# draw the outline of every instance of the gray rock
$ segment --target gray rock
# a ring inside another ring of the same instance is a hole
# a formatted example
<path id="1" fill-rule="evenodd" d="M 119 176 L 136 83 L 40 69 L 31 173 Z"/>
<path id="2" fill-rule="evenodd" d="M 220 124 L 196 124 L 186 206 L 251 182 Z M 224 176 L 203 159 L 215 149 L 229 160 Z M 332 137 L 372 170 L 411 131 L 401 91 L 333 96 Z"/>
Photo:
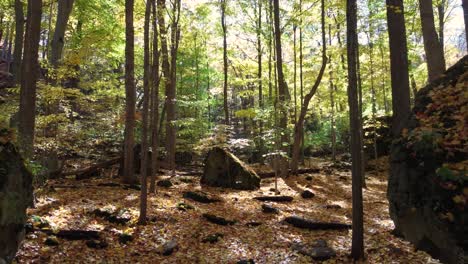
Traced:
<path id="1" fill-rule="evenodd" d="M 304 255 L 310 256 L 313 259 L 319 261 L 323 261 L 328 260 L 334 257 L 336 257 L 336 253 L 334 249 L 328 246 L 326 241 L 321 239 L 316 241 L 313 245 L 309 246 L 298 243 L 296 243 L 292 245 L 292 249 L 295 250 Z"/>
<path id="2" fill-rule="evenodd" d="M 32 175 L 25 167 L 22 158 L 16 148 L 10 143 L 0 143 L 0 260 L 3 259 L 6 263 L 10 263 L 13 259 L 20 243 L 23 240 L 25 231 L 24 227 L 27 219 L 26 208 L 33 203 Z M 0 131 L 1 133 L 6 131 Z"/>
<path id="3" fill-rule="evenodd" d="M 437 175 L 437 170 L 446 162 L 450 162 L 442 149 L 434 149 L 432 142 L 419 141 L 408 144 L 406 137 L 401 137 L 394 140 L 390 153 L 391 167 L 387 194 L 389 201 L 390 215 L 395 224 L 395 232 L 414 244 L 416 248 L 427 252 L 444 263 L 455 264 L 468 263 L 468 230 L 466 222 L 468 215 L 465 204 L 462 208 L 454 202 L 453 197 L 463 191 L 468 185 L 468 181 L 461 176 L 458 183 Z M 446 92 L 452 90 L 452 86 L 467 87 L 468 83 L 468 55 L 461 60 L 441 77 L 419 91 L 416 97 L 413 113 L 404 125 L 410 133 L 420 126 L 415 113 L 433 114 L 426 111 L 429 104 L 440 104 L 440 102 L 433 102 L 430 95 L 431 91 Z M 462 111 L 455 106 L 438 105 L 439 109 L 436 114 L 448 123 L 441 124 L 450 129 L 454 124 L 450 124 L 451 116 Z M 466 141 L 458 147 L 465 150 L 464 154 L 459 152 L 461 159 L 466 161 Z M 442 187 L 449 182 L 456 187 L 451 189 Z M 452 153 L 451 158 L 456 158 L 457 154 Z M 427 140 L 431 140 L 429 135 Z"/>
<path id="4" fill-rule="evenodd" d="M 221 187 L 245 190 L 254 190 L 259 188 L 261 179 L 254 171 L 233 154 L 219 147 L 214 147 L 208 154 L 205 160 L 204 172 L 201 180 L 201 184 L 217 187 Z"/>

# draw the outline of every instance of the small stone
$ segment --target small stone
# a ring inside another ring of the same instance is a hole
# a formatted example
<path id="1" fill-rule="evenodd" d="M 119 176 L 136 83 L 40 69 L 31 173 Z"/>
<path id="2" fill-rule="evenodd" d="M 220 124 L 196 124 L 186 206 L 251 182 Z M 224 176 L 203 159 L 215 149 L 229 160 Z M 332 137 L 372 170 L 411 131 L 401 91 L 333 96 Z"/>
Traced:
<path id="1" fill-rule="evenodd" d="M 255 264 L 254 260 L 253 259 L 249 259 L 247 260 L 241 260 L 236 263 L 238 264 Z"/>
<path id="2" fill-rule="evenodd" d="M 311 176 L 307 176 L 305 179 L 308 181 L 312 181 L 313 177 Z"/>
<path id="3" fill-rule="evenodd" d="M 48 236 L 44 243 L 44 244 L 48 246 L 57 246 L 59 245 L 59 241 L 58 241 L 57 237 L 53 236 Z"/>
<path id="4" fill-rule="evenodd" d="M 123 244 L 127 244 L 129 242 L 133 241 L 133 236 L 131 234 L 125 233 L 123 233 L 119 235 L 119 242 Z"/>
<path id="5" fill-rule="evenodd" d="M 267 204 L 263 204 L 262 207 L 262 211 L 265 213 L 270 213 L 277 214 L 279 213 L 279 209 Z"/>
<path id="6" fill-rule="evenodd" d="M 209 235 L 202 240 L 203 243 L 211 243 L 211 244 L 215 243 L 219 241 L 219 239 L 224 237 L 224 235 L 220 233 L 216 233 L 216 234 Z"/>
<path id="7" fill-rule="evenodd" d="M 174 251 L 178 249 L 178 244 L 176 240 L 171 240 L 167 242 L 162 246 L 161 254 L 165 256 L 167 256 L 171 255 Z"/>
<path id="8" fill-rule="evenodd" d="M 250 222 L 246 224 L 246 226 L 251 227 L 257 227 L 263 224 L 259 222 Z"/>
<path id="9" fill-rule="evenodd" d="M 178 203 L 177 205 L 177 209 L 183 211 L 191 210 L 195 209 L 194 206 L 191 205 L 186 203 L 180 202 L 182 203 Z"/>
<path id="10" fill-rule="evenodd" d="M 96 240 L 88 240 L 86 243 L 86 245 L 90 248 L 99 249 L 103 249 L 107 247 L 108 247 L 108 243 L 106 241 Z"/>
<path id="11" fill-rule="evenodd" d="M 301 193 L 301 197 L 305 199 L 309 199 L 314 197 L 315 195 L 314 193 L 309 190 L 305 190 Z"/>
<path id="12" fill-rule="evenodd" d="M 173 186 L 173 183 L 168 179 L 163 179 L 165 180 L 161 180 L 157 182 L 157 186 L 165 188 L 168 188 Z"/>

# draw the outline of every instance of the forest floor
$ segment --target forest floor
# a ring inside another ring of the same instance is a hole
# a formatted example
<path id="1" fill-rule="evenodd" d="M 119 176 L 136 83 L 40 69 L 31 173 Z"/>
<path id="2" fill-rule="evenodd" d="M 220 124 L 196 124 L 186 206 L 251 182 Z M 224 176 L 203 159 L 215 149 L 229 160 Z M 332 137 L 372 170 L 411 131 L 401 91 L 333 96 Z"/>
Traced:
<path id="1" fill-rule="evenodd" d="M 59 238 L 53 243 L 44 243 L 49 236 L 43 231 L 30 231 L 17 255 L 17 263 L 235 263 L 241 260 L 253 259 L 257 263 L 316 263 L 310 258 L 294 250 L 292 245 L 298 243 L 310 244 L 319 239 L 323 239 L 336 251 L 337 256 L 324 263 L 352 263 L 349 254 L 351 246 L 351 230 L 312 231 L 297 228 L 283 222 L 284 217 L 295 215 L 315 220 L 351 223 L 351 177 L 349 168 L 344 168 L 323 160 L 315 160 L 322 172 L 315 174 L 306 174 L 277 181 L 280 194 L 294 196 L 293 202 L 271 204 L 280 210 L 279 214 L 267 214 L 262 212 L 262 203 L 251 198 L 261 195 L 273 195 L 274 179 L 263 179 L 259 191 L 240 191 L 199 186 L 199 177 L 177 176 L 172 179 L 174 186 L 167 188 L 157 187 L 157 193 L 148 197 L 148 225 L 137 225 L 140 191 L 122 188 L 117 179 L 101 178 L 78 181 L 71 179 L 49 181 L 46 188 L 39 192 L 37 208 L 28 210 L 34 228 L 45 227 L 51 230 L 68 230 L 75 229 L 99 231 L 104 245 L 102 249 L 90 248 L 84 240 L 69 241 Z M 414 249 L 411 244 L 392 235 L 393 224 L 388 213 L 388 202 L 386 196 L 388 166 L 386 158 L 369 163 L 373 169 L 367 173 L 367 187 L 364 192 L 365 251 L 368 263 L 438 263 L 425 253 Z M 183 198 L 183 191 L 201 190 L 222 198 L 222 202 L 203 204 Z M 94 209 L 121 209 L 129 221 L 122 224 L 112 223 L 94 214 Z M 223 226 L 210 223 L 202 216 L 203 212 L 238 221 L 232 225 Z M 169 256 L 161 255 L 162 244 L 172 240 L 177 240 L 178 249 Z M 310 199 L 302 199 L 299 192 L 306 188 L 312 190 L 316 196 Z M 202 242 L 206 237 L 218 233 L 222 235 L 216 243 Z M 192 205 L 195 209 L 183 211 L 176 207 L 182 202 Z M 118 242 L 123 234 L 131 235 L 134 239 L 126 243 Z M 247 225 L 253 222 L 261 223 L 257 226 Z M 59 243 L 53 247 L 45 244 Z"/>

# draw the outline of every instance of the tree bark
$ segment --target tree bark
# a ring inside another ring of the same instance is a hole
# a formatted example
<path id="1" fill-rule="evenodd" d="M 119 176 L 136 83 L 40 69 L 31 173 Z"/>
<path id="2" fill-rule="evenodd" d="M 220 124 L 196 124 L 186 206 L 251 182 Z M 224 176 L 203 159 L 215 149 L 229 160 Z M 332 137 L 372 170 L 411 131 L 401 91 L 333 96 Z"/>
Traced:
<path id="1" fill-rule="evenodd" d="M 16 83 L 20 83 L 21 77 L 21 62 L 23 53 L 24 37 L 24 28 L 25 22 L 24 15 L 23 4 L 21 0 L 15 0 L 15 20 L 16 26 L 15 41 L 13 59 L 12 69 L 12 73 L 14 76 Z"/>
<path id="2" fill-rule="evenodd" d="M 419 0 L 420 11 L 422 31 L 424 42 L 424 47 L 426 56 L 428 72 L 429 81 L 432 81 L 444 73 L 446 68 L 444 54 L 442 47 L 436 32 L 434 19 L 433 6 L 431 0 Z"/>
<path id="3" fill-rule="evenodd" d="M 259 106 L 262 110 L 264 106 L 263 99 L 263 90 L 262 69 L 262 43 L 261 39 L 262 29 L 262 4 L 263 0 L 258 0 L 258 8 L 257 35 L 257 50 L 258 70 L 257 74 L 258 82 L 258 89 L 259 94 L 258 96 L 259 102 Z"/>
<path id="4" fill-rule="evenodd" d="M 467 49 L 468 51 L 468 0 L 462 0 L 462 4 L 464 15 L 465 29 L 465 33 Z"/>
<path id="5" fill-rule="evenodd" d="M 138 182 L 134 174 L 134 142 L 135 112 L 136 98 L 134 70 L 134 31 L 133 20 L 134 0 L 125 0 L 125 20 L 126 26 L 125 31 L 126 35 L 125 58 L 126 56 L 125 67 L 125 79 L 126 101 L 126 113 L 124 143 L 124 157 L 123 182 L 131 184 Z"/>
<path id="6" fill-rule="evenodd" d="M 407 43 L 404 13 L 403 0 L 386 0 L 387 6 L 387 15 L 389 39 L 391 68 L 392 94 L 392 106 L 393 110 L 392 133 L 394 137 L 399 136 L 403 128 L 404 122 L 408 119 L 410 112 L 410 92 L 408 65 Z"/>
<path id="7" fill-rule="evenodd" d="M 332 147 L 332 161 L 336 161 L 336 140 L 335 119 L 335 101 L 334 86 L 335 88 L 334 81 L 334 77 L 333 66 L 331 56 L 332 58 L 331 52 L 328 56 L 329 64 L 329 85 L 330 107 L 330 128 L 331 132 L 330 135 Z M 329 24 L 328 37 L 329 37 L 328 41 L 329 46 L 332 46 L 331 24 Z"/>
<path id="8" fill-rule="evenodd" d="M 226 15 L 226 7 L 227 3 L 225 2 L 228 0 L 220 0 L 221 14 L 221 23 L 223 34 L 223 72 L 224 76 L 223 89 L 223 98 L 224 114 L 225 118 L 224 119 L 226 125 L 230 124 L 229 116 L 228 101 L 228 68 L 227 45 L 227 29 L 225 17 Z"/>
<path id="9" fill-rule="evenodd" d="M 280 117 L 279 127 L 281 131 L 280 149 L 284 152 L 288 152 L 289 139 L 287 131 L 288 115 L 287 107 L 286 103 L 289 98 L 288 88 L 285 79 L 283 71 L 283 65 L 281 37 L 282 34 L 280 25 L 279 8 L 279 0 L 273 0 L 274 23 L 276 55 L 277 78 L 278 82 L 278 103 L 277 107 L 279 107 Z"/>
<path id="10" fill-rule="evenodd" d="M 322 63 L 321 68 L 313 86 L 309 92 L 305 95 L 304 100 L 299 115 L 298 120 L 295 125 L 294 132 L 294 138 L 292 158 L 291 165 L 291 169 L 293 174 L 297 174 L 298 166 L 299 162 L 301 141 L 303 140 L 304 126 L 304 122 L 307 112 L 309 104 L 312 98 L 315 94 L 320 84 L 326 68 L 327 62 L 327 57 L 326 53 L 327 49 L 326 37 L 325 24 L 325 7 L 324 0 L 321 0 L 321 19 L 322 41 Z"/>
<path id="11" fill-rule="evenodd" d="M 152 170 L 150 186 L 149 190 L 150 194 L 155 192 L 155 187 L 156 175 L 159 170 L 159 165 L 158 161 L 159 151 L 158 152 L 159 144 L 159 135 L 158 131 L 159 115 L 159 91 L 160 75 L 159 70 L 160 62 L 159 64 L 160 56 L 158 44 L 159 39 L 158 34 L 156 6 L 156 0 L 151 0 L 152 4 L 153 11 L 153 55 L 152 78 L 153 83 L 152 92 L 151 126 L 152 136 L 151 134 L 152 142 L 152 154 L 151 158 Z"/>
<path id="12" fill-rule="evenodd" d="M 180 35 L 180 29 L 179 22 L 180 18 L 181 0 L 174 0 L 172 7 L 171 35 L 170 58 L 170 79 L 169 86 L 166 86 L 166 140 L 167 162 L 173 175 L 175 174 L 175 163 L 176 141 L 176 126 L 174 122 L 176 121 L 176 83 L 177 57 Z"/>
<path id="13" fill-rule="evenodd" d="M 28 78 L 23 78 L 21 81 L 20 100 L 19 113 L 19 134 L 18 141 L 24 157 L 29 160 L 33 155 L 33 150 L 35 126 L 36 92 L 36 83 L 38 76 L 39 65 L 38 62 L 38 56 L 40 36 L 40 24 L 42 12 L 42 0 L 28 0 L 27 22 L 24 52 L 24 57 L 22 67 L 22 76 L 28 76 Z"/>
<path id="14" fill-rule="evenodd" d="M 58 7 L 56 24 L 53 39 L 51 45 L 51 57 L 50 61 L 53 66 L 57 68 L 58 64 L 62 57 L 62 53 L 64 45 L 65 39 L 65 34 L 69 18 L 73 8 L 74 0 L 58 0 Z"/>
<path id="15" fill-rule="evenodd" d="M 141 152 L 141 164 L 140 168 L 141 180 L 140 211 L 139 220 L 138 219 L 139 224 L 146 224 L 147 216 L 147 183 L 148 153 L 149 149 L 148 138 L 148 114 L 149 110 L 150 88 L 150 76 L 151 72 L 150 65 L 150 37 L 149 39 L 151 8 L 151 1 L 147 0 L 146 2 L 144 24 L 144 89 L 143 94 L 142 129 L 142 136 L 141 143 L 142 147 Z"/>
<path id="16" fill-rule="evenodd" d="M 360 127 L 358 95 L 357 86 L 357 49 L 359 48 L 357 42 L 357 5 L 356 0 L 347 0 L 347 40 L 348 68 L 348 101 L 350 112 L 351 149 L 352 161 L 352 245 L 351 254 L 354 260 L 362 260 L 364 256 L 363 227 L 362 177 L 362 172 L 361 153 L 362 145 L 359 128 Z"/>

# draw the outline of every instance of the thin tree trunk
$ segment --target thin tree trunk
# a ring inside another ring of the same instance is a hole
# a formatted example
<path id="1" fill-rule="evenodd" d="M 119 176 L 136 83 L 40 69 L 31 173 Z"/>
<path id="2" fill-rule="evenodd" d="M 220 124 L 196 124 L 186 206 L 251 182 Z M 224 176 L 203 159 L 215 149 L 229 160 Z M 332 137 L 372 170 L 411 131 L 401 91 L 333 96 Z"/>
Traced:
<path id="1" fill-rule="evenodd" d="M 422 31 L 423 35 L 425 52 L 426 56 L 428 72 L 429 81 L 433 81 L 445 72 L 445 60 L 444 56 L 443 49 L 437 35 L 435 27 L 432 0 L 419 0 L 420 11 Z"/>
<path id="2" fill-rule="evenodd" d="M 299 68 L 300 90 L 300 108 L 301 110 L 303 106 L 304 96 L 304 88 L 303 67 L 303 27 L 302 22 L 303 24 L 302 13 L 302 0 L 300 0 L 299 3 L 300 16 L 299 21 Z M 304 154 L 305 146 L 304 148 L 305 142 L 305 137 L 303 132 L 302 134 L 300 150 L 300 154 L 302 162 L 306 161 L 305 160 Z"/>
<path id="3" fill-rule="evenodd" d="M 304 130 L 303 126 L 304 122 L 307 112 L 309 104 L 312 98 L 315 94 L 320 84 L 326 68 L 327 62 L 327 53 L 326 55 L 327 47 L 326 39 L 325 20 L 325 7 L 324 0 L 321 0 L 321 19 L 322 41 L 322 63 L 321 68 L 313 86 L 309 92 L 305 95 L 304 100 L 299 116 L 298 120 L 295 125 L 294 132 L 294 139 L 291 166 L 292 173 L 295 175 L 297 174 L 299 159 L 300 151 L 300 147 L 303 136 Z"/>
<path id="4" fill-rule="evenodd" d="M 464 14 L 465 30 L 465 34 L 467 49 L 468 51 L 468 0 L 462 0 L 462 5 Z"/>
<path id="5" fill-rule="evenodd" d="M 23 56 L 24 30 L 24 16 L 23 3 L 19 0 L 15 0 L 15 18 L 16 24 L 15 45 L 15 49 L 13 53 L 13 62 L 11 72 L 15 78 L 16 83 L 21 83 L 21 61 Z"/>
<path id="6" fill-rule="evenodd" d="M 287 130 L 288 116 L 287 107 L 286 103 L 289 98 L 288 88 L 285 79 L 283 71 L 283 64 L 282 51 L 281 36 L 282 34 L 280 25 L 279 8 L 279 0 L 273 0 L 275 37 L 276 57 L 276 62 L 278 81 L 278 102 L 280 113 L 280 118 L 279 127 L 281 130 L 281 134 L 280 147 L 283 152 L 288 152 L 288 147 L 289 143 Z"/>
<path id="7" fill-rule="evenodd" d="M 19 135 L 18 140 L 23 156 L 27 159 L 31 159 L 33 156 L 33 150 L 35 126 L 36 92 L 36 83 L 38 76 L 38 56 L 40 36 L 40 26 L 42 11 L 42 0 L 28 0 L 28 6 L 26 32 L 24 51 L 24 57 L 22 67 L 22 76 L 28 76 L 28 78 L 23 78 L 21 81 L 20 97 L 19 116 Z"/>
<path id="8" fill-rule="evenodd" d="M 223 89 L 223 98 L 224 114 L 225 118 L 224 121 L 226 125 L 230 124 L 229 116 L 228 101 L 228 68 L 227 45 L 227 31 L 226 20 L 225 20 L 227 0 L 220 0 L 221 12 L 221 24 L 223 32 L 223 72 L 224 76 Z"/>
<path id="9" fill-rule="evenodd" d="M 267 20 L 269 28 L 268 37 L 268 52 L 269 56 L 268 61 L 268 77 L 269 95 L 269 99 L 270 103 L 273 102 L 273 84 L 272 80 L 273 62 L 273 40 L 272 36 L 273 32 L 272 21 L 273 20 L 272 15 L 272 0 L 268 0 L 269 2 Z"/>
<path id="10" fill-rule="evenodd" d="M 152 91 L 151 128 L 152 133 L 151 137 L 152 147 L 152 152 L 151 167 L 152 169 L 150 186 L 149 190 L 150 194 L 155 192 L 155 186 L 156 176 L 159 170 L 159 165 L 158 161 L 159 151 L 158 152 L 159 144 L 159 135 L 158 131 L 159 115 L 159 91 L 160 75 L 159 70 L 160 62 L 159 64 L 160 55 L 159 51 L 157 19 L 156 0 L 151 0 L 153 16 L 152 22 L 153 28 L 153 55 L 152 78 L 153 83 Z"/>
<path id="11" fill-rule="evenodd" d="M 52 31 L 52 21 L 54 6 L 54 1 L 52 1 L 50 2 L 49 11 L 48 28 L 46 47 L 46 55 L 49 60 L 50 58 L 49 50 L 51 45 Z"/>
<path id="12" fill-rule="evenodd" d="M 134 31 L 133 20 L 134 0 L 125 0 L 125 6 L 126 38 L 125 55 L 126 59 L 125 64 L 125 79 L 126 101 L 126 113 L 124 143 L 124 168 L 123 183 L 135 183 L 137 180 L 134 174 L 134 142 L 135 112 L 136 98 L 134 70 Z"/>
<path id="13" fill-rule="evenodd" d="M 64 39 L 67 26 L 70 15 L 73 8 L 74 0 L 59 0 L 58 3 L 58 7 L 56 24 L 55 28 L 54 35 L 51 46 L 51 64 L 55 67 L 57 67 L 60 60 L 61 61 L 64 44 Z"/>
<path id="14" fill-rule="evenodd" d="M 294 23 L 293 28 L 293 83 L 294 103 L 294 122 L 297 122 L 297 50 L 297 42 L 296 35 L 297 27 Z"/>
<path id="15" fill-rule="evenodd" d="M 440 45 L 444 54 L 445 51 L 445 43 L 444 45 L 445 39 L 444 35 L 445 21 L 445 6 L 446 0 L 440 0 L 438 5 L 437 6 L 439 21 L 439 25 L 438 32 Z"/>
<path id="16" fill-rule="evenodd" d="M 259 106 L 262 110 L 264 106 L 263 99 L 263 93 L 262 66 L 262 43 L 261 39 L 262 29 L 262 1 L 264 0 L 258 0 L 258 8 L 257 35 L 257 42 L 258 70 L 257 74 L 258 82 L 258 88 L 259 96 L 258 94 Z"/>
<path id="17" fill-rule="evenodd" d="M 331 132 L 332 156 L 332 160 L 336 162 L 336 141 L 335 120 L 335 116 L 334 83 L 334 79 L 333 66 L 331 57 L 331 51 L 328 57 L 329 63 L 329 84 L 330 106 L 330 128 Z M 329 24 L 328 36 L 329 46 L 332 46 L 331 24 Z"/>
<path id="18" fill-rule="evenodd" d="M 404 14 L 403 0 L 386 0 L 387 6 L 387 15 L 389 39 L 391 68 L 392 92 L 392 104 L 393 112 L 392 133 L 394 137 L 399 136 L 404 126 L 404 122 L 408 119 L 410 112 L 410 91 L 408 65 L 407 44 Z"/>
<path id="19" fill-rule="evenodd" d="M 358 48 L 357 35 L 357 5 L 356 0 L 347 0 L 347 43 L 348 65 L 348 101 L 350 112 L 351 149 L 352 161 L 352 245 L 351 254 L 355 261 L 364 259 L 363 224 L 362 177 L 362 151 L 361 153 L 362 145 L 360 131 L 359 109 L 357 79 L 357 52 Z"/>
<path id="20" fill-rule="evenodd" d="M 181 0 L 175 0 L 172 5 L 171 37 L 170 56 L 171 63 L 170 64 L 170 77 L 171 81 L 169 82 L 170 86 L 167 86 L 166 93 L 166 122 L 166 139 L 167 161 L 173 177 L 175 174 L 175 163 L 176 141 L 176 100 L 177 68 L 177 57 L 180 35 L 180 29 L 179 22 L 180 18 Z"/>
<path id="21" fill-rule="evenodd" d="M 387 91 L 386 85 L 387 67 L 387 66 L 382 45 L 381 43 L 379 46 L 381 58 L 382 67 L 383 67 L 382 81 L 382 85 L 383 101 L 385 114 L 388 115 L 389 113 L 389 104 L 387 98 L 387 94 L 386 89 Z"/>
<path id="22" fill-rule="evenodd" d="M 141 184 L 140 207 L 139 224 L 146 224 L 147 216 L 147 189 L 148 155 L 149 148 L 148 139 L 148 114 L 149 110 L 150 88 L 150 37 L 149 39 L 151 8 L 151 2 L 148 0 L 146 2 L 144 24 L 144 80 L 143 103 L 142 119 L 141 160 L 140 172 L 141 176 Z"/>

